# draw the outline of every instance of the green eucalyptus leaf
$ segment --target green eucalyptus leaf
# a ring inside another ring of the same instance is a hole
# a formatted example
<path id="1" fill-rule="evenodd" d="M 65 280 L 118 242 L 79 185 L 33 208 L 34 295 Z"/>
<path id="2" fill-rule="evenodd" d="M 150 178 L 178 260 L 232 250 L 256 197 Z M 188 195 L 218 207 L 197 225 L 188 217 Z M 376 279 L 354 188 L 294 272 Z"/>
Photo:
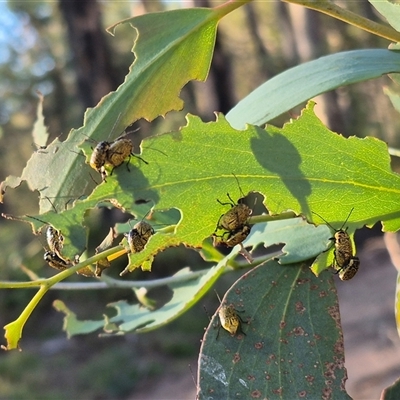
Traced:
<path id="1" fill-rule="evenodd" d="M 117 315 L 109 319 L 105 327 L 106 332 L 114 334 L 124 334 L 131 331 L 140 332 L 145 332 L 156 329 L 170 322 L 180 316 L 194 305 L 213 285 L 223 271 L 224 263 L 222 263 L 212 268 L 205 274 L 192 280 L 170 284 L 168 286 L 173 292 L 172 298 L 160 308 L 152 312 L 138 304 L 131 305 L 124 301 L 120 301 L 107 305 L 117 310 Z M 172 276 L 177 277 L 187 274 L 194 274 L 187 267 Z"/>
<path id="2" fill-rule="evenodd" d="M 88 166 L 78 145 L 81 144 L 89 159 L 91 150 L 100 140 L 111 140 L 119 135 L 131 124 L 141 118 L 151 120 L 172 110 L 180 110 L 184 104 L 178 96 L 183 86 L 191 80 L 205 80 L 208 74 L 214 47 L 217 25 L 221 17 L 241 5 L 237 4 L 233 7 L 222 7 L 215 9 L 189 9 L 142 15 L 120 23 L 128 23 L 133 27 L 132 38 L 136 38 L 134 47 L 135 59 L 124 81 L 117 90 L 106 95 L 96 107 L 87 110 L 82 128 L 72 129 L 66 141 L 61 142 L 57 139 L 46 149 L 33 153 L 19 180 L 8 178 L 2 185 L 2 189 L 18 186 L 23 180 L 27 181 L 29 188 L 40 192 L 40 213 L 44 213 L 53 207 L 46 197 L 53 203 L 57 212 L 63 211 L 68 202 L 91 192 L 95 184 L 94 179 L 100 180 L 97 173 Z"/>
<path id="3" fill-rule="evenodd" d="M 137 38 L 133 49 L 136 58 L 124 83 L 116 92 L 104 97 L 102 106 L 117 108 L 126 112 L 118 123 L 119 131 L 134 121 L 143 118 L 151 120 L 172 110 L 180 110 L 183 106 L 183 101 L 177 96 L 184 85 L 191 80 L 197 80 L 204 81 L 207 77 L 213 53 L 217 24 L 220 18 L 212 9 L 196 8 L 146 14 L 119 22 L 108 29 L 113 35 L 117 26 L 121 24 L 129 24 L 137 33 Z"/>
<path id="4" fill-rule="evenodd" d="M 56 310 L 65 314 L 63 325 L 63 329 L 67 334 L 68 338 L 78 334 L 86 334 L 94 332 L 103 327 L 104 323 L 103 319 L 100 321 L 86 320 L 82 321 L 77 319 L 76 314 L 67 307 L 63 301 L 59 300 L 55 300 L 53 303 L 53 306 Z"/>
<path id="5" fill-rule="evenodd" d="M 398 31 L 400 31 L 400 5 L 386 0 L 368 0 L 379 13 L 384 16 L 391 26 Z"/>
<path id="6" fill-rule="evenodd" d="M 330 229 L 325 225 L 316 226 L 309 224 L 302 218 L 295 218 L 293 219 L 267 222 L 254 225 L 249 236 L 243 243 L 244 247 L 251 246 L 256 246 L 261 242 L 266 247 L 274 244 L 285 243 L 285 245 L 282 249 L 283 255 L 276 257 L 283 264 L 289 264 L 314 258 L 321 253 L 326 250 L 332 236 Z"/>
<path id="7" fill-rule="evenodd" d="M 270 79 L 244 98 L 227 114 L 226 118 L 232 126 L 238 129 L 243 129 L 246 124 L 262 125 L 270 121 L 274 118 L 309 100 L 322 93 L 347 85 L 379 77 L 385 74 L 400 72 L 400 52 L 381 49 L 349 51 L 326 56 L 310 61 L 287 70 Z"/>
<path id="8" fill-rule="evenodd" d="M 241 277 L 227 292 L 221 303 L 233 306 L 242 320 L 242 332 L 233 336 L 227 331 L 221 328 L 218 335 L 218 312 L 215 313 L 203 337 L 198 368 L 198 398 L 232 399 L 269 398 L 273 399 L 318 398 L 351 399 L 345 391 L 344 385 L 347 375 L 344 365 L 344 351 L 338 302 L 332 274 L 325 272 L 319 277 L 314 276 L 307 265 L 295 264 L 283 267 L 275 261 L 270 261 L 263 265 L 258 266 Z"/>
<path id="9" fill-rule="evenodd" d="M 103 327 L 108 335 L 115 334 L 119 335 L 134 331 L 137 332 L 145 332 L 156 329 L 166 324 L 180 316 L 195 304 L 211 287 L 222 273 L 226 262 L 221 262 L 220 264 L 201 274 L 192 272 L 189 268 L 184 268 L 171 277 L 177 281 L 168 285 L 173 292 L 172 298 L 160 308 L 153 310 L 140 304 L 130 304 L 125 301 L 120 301 L 108 304 L 108 306 L 114 308 L 118 313 L 112 317 L 105 316 L 105 320 L 91 321 L 78 321 L 75 315 L 61 302 L 55 303 L 56 309 L 65 313 L 64 324 L 64 329 L 69 336 L 91 332 Z M 133 289 L 136 294 L 136 288 Z M 189 278 L 193 275 L 193 279 Z"/>
<path id="10" fill-rule="evenodd" d="M 226 192 L 236 201 L 242 193 L 259 192 L 265 197 L 264 204 L 273 216 L 289 209 L 306 217 L 308 221 L 324 225 L 327 220 L 334 229 L 340 229 L 350 212 L 354 208 L 346 224 L 349 234 L 366 224 L 371 225 L 382 220 L 385 231 L 395 231 L 400 228 L 400 210 L 398 206 L 398 199 L 400 192 L 400 180 L 398 175 L 392 172 L 386 144 L 375 138 L 344 137 L 328 130 L 317 118 L 311 102 L 299 118 L 280 128 L 269 126 L 265 129 L 249 125 L 243 132 L 232 129 L 221 114 L 215 122 L 203 123 L 198 117 L 188 116 L 188 124 L 180 131 L 161 135 L 144 140 L 143 156 L 148 162 L 148 166 L 135 158 L 130 161 L 130 171 L 124 166 L 118 167 L 107 181 L 99 185 L 87 199 L 77 200 L 72 208 L 61 213 L 48 213 L 38 217 L 52 224 L 64 234 L 72 234 L 64 246 L 69 258 L 83 249 L 77 247 L 67 250 L 68 243 L 75 246 L 84 242 L 85 234 L 84 229 L 80 224 L 88 210 L 106 202 L 134 215 L 144 216 L 153 205 L 156 210 L 174 209 L 181 214 L 173 230 L 159 231 L 152 236 L 144 250 L 130 256 L 129 272 L 141 265 L 163 249 L 181 244 L 191 247 L 201 247 L 204 240 L 213 234 L 220 216 L 230 209 L 230 205 L 222 205 L 216 200 L 227 201 Z M 314 249 L 309 253 L 313 258 L 321 249 L 321 242 L 326 242 L 326 229 Z M 162 149 L 165 155 L 149 149 Z M 293 250 L 290 256 L 299 259 Z M 34 225 L 41 225 L 37 221 L 30 219 Z M 312 213 L 317 212 L 324 220 Z"/>

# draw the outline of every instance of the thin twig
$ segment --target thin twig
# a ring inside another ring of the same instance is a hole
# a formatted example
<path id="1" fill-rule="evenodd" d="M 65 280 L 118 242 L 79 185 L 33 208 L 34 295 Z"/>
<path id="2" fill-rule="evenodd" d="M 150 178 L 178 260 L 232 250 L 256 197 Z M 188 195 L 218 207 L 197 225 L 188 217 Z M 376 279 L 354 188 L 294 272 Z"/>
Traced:
<path id="1" fill-rule="evenodd" d="M 394 42 L 400 42 L 400 33 L 390 27 L 370 20 L 355 13 L 340 7 L 330 1 L 324 0 L 282 0 L 288 3 L 297 4 L 320 12 L 335 18 L 366 31 Z"/>

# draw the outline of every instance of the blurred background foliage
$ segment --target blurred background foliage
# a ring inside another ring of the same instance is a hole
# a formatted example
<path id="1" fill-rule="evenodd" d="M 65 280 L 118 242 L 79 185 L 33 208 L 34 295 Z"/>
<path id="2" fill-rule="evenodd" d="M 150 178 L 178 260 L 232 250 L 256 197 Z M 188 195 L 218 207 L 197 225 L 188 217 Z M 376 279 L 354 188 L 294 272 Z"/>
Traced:
<path id="1" fill-rule="evenodd" d="M 27 160 L 37 148 L 30 135 L 36 116 L 39 90 L 45 97 L 44 113 L 51 140 L 59 136 L 62 141 L 71 129 L 81 126 L 86 108 L 95 106 L 101 98 L 122 83 L 134 56 L 130 51 L 133 45 L 131 27 L 118 27 L 115 38 L 106 33 L 104 29 L 119 20 L 149 12 L 186 7 L 212 7 L 222 2 L 205 0 L 163 1 L 121 1 L 69 0 L 24 2 L 9 0 L 0 4 L 0 181 L 11 174 L 19 176 Z M 213 313 L 218 304 L 215 294 L 211 293 L 188 313 L 163 329 L 144 335 L 100 339 L 95 335 L 74 338 L 68 342 L 62 331 L 62 316 L 51 307 L 52 301 L 58 298 L 66 302 L 79 317 L 100 317 L 106 303 L 121 299 L 136 301 L 132 291 L 109 290 L 86 292 L 72 291 L 50 292 L 27 324 L 22 342 L 23 352 L 0 353 L 0 399 L 137 398 L 132 393 L 154 383 L 164 371 L 189 376 L 188 361 L 195 363 L 204 327 L 209 323 L 203 305 Z M 206 83 L 190 82 L 180 94 L 185 102 L 185 109 L 150 122 L 140 121 L 135 125 L 141 128 L 135 139 L 178 128 L 185 123 L 184 116 L 189 112 L 198 115 L 205 121 L 214 120 L 214 111 L 226 113 L 242 98 L 269 78 L 291 67 L 320 56 L 353 49 L 387 47 L 386 41 L 336 20 L 301 7 L 277 1 L 249 3 L 221 21 L 210 75 Z M 385 140 L 390 146 L 399 147 L 397 114 L 381 89 L 391 81 L 383 77 L 376 80 L 345 87 L 318 97 L 316 112 L 329 128 L 344 135 L 375 136 Z M 25 267 L 43 277 L 54 273 L 43 262 L 43 238 L 34 237 L 27 224 L 1 219 L 0 242 L 0 280 L 26 280 Z M 205 264 L 195 251 L 179 248 L 165 251 L 156 260 L 150 279 L 169 276 L 184 266 L 203 269 Z M 16 215 L 28 214 L 37 212 L 38 196 L 23 185 L 17 190 L 8 190 L 0 211 Z M 1 290 L 0 295 L 0 322 L 2 326 L 14 319 L 33 295 L 33 291 Z M 99 235 L 90 239 L 96 244 L 105 234 L 101 221 L 123 221 L 121 213 L 104 209 L 93 212 L 88 218 L 89 226 Z M 381 20 L 368 2 L 336 2 L 372 20 Z M 221 296 L 239 275 L 235 273 L 222 279 L 216 287 Z M 273 122 L 278 125 L 299 114 L 299 108 Z M 151 275 L 137 271 L 127 279 L 146 279 Z M 110 274 L 117 276 L 125 265 L 114 265 Z M 168 291 L 149 295 L 162 302 Z"/>

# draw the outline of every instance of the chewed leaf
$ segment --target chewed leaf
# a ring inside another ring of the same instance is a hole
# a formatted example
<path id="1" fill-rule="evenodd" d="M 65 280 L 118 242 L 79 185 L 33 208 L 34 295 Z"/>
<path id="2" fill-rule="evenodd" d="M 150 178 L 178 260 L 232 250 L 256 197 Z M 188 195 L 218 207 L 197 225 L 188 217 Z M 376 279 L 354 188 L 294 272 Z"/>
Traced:
<path id="1" fill-rule="evenodd" d="M 258 223 L 253 226 L 250 234 L 246 240 L 241 244 L 245 247 L 252 247 L 253 251 L 261 242 L 266 247 L 276 244 L 282 244 L 281 255 L 274 255 L 273 259 L 278 260 L 282 266 L 309 260 L 316 259 L 312 264 L 311 269 L 317 276 L 324 270 L 331 266 L 334 258 L 334 247 L 331 239 L 332 235 L 332 231 L 325 225 L 315 226 L 309 223 L 303 218 L 300 217 L 291 219 L 272 221 L 265 223 Z M 225 262 L 229 262 L 237 257 L 241 249 L 238 244 L 225 258 Z"/>
<path id="2" fill-rule="evenodd" d="M 218 319 L 217 312 L 213 317 L 203 337 L 198 367 L 199 398 L 205 398 L 211 393 L 215 399 L 248 398 L 319 398 L 324 393 L 329 393 L 333 399 L 350 399 L 345 391 L 344 384 L 347 377 L 344 361 L 343 337 L 341 331 L 338 301 L 332 277 L 328 272 L 316 278 L 309 269 L 309 265 L 293 264 L 289 266 L 283 266 L 274 261 L 270 261 L 244 274 L 229 290 L 225 296 L 226 304 L 232 304 L 243 322 L 241 326 L 243 334 L 232 336 L 226 330 L 217 331 Z"/>
<path id="3" fill-rule="evenodd" d="M 136 59 L 124 82 L 115 93 L 122 99 L 119 109 L 126 109 L 127 115 L 122 115 L 120 127 L 128 126 L 123 122 L 127 119 L 132 122 L 141 118 L 151 120 L 172 110 L 180 110 L 183 106 L 183 101 L 177 96 L 184 85 L 192 79 L 204 81 L 207 77 L 212 57 L 218 20 L 217 14 L 211 9 L 203 9 L 197 8 L 147 14 L 122 21 L 109 28 L 110 32 L 114 33 L 116 27 L 121 24 L 129 24 L 137 30 L 137 40 L 133 49 Z M 103 99 L 103 106 L 113 101 L 114 93 Z M 122 104 L 122 100 L 129 103 Z M 193 57 L 187 56 L 193 53 Z M 117 107 L 116 103 L 113 107 Z"/>
<path id="4" fill-rule="evenodd" d="M 80 150 L 75 146 L 84 139 L 70 135 L 66 141 L 62 142 L 57 137 L 53 142 L 46 146 L 47 137 L 48 137 L 42 113 L 41 100 L 38 105 L 37 120 L 34 125 L 33 138 L 41 147 L 33 152 L 24 169 L 20 177 L 8 176 L 1 184 L 1 200 L 2 202 L 7 188 L 16 188 L 25 180 L 30 190 L 39 192 L 39 205 L 40 213 L 44 213 L 51 210 L 59 212 L 65 210 L 68 204 L 72 204 L 72 202 L 83 195 L 92 191 L 95 185 L 89 174 L 92 169 L 85 162 L 83 154 L 78 154 Z"/>
<path id="5" fill-rule="evenodd" d="M 317 227 L 308 223 L 302 218 L 295 218 L 293 219 L 283 220 L 257 224 L 253 226 L 250 234 L 246 241 L 242 242 L 244 246 L 256 246 L 260 243 L 263 243 L 265 247 L 281 243 L 285 244 L 282 249 L 283 255 L 278 257 L 281 264 L 289 264 L 307 260 L 315 257 L 327 249 L 332 233 L 326 225 L 321 225 Z"/>
<path id="6" fill-rule="evenodd" d="M 168 285 L 174 293 L 171 300 L 160 308 L 152 312 L 153 304 L 151 303 L 147 304 L 148 299 L 144 300 L 145 307 L 141 304 L 129 304 L 125 301 L 121 301 L 107 305 L 117 310 L 117 315 L 110 317 L 105 316 L 105 320 L 89 321 L 81 321 L 77 320 L 76 315 L 72 312 L 60 301 L 53 303 L 57 310 L 66 314 L 64 321 L 64 329 L 69 336 L 91 332 L 103 327 L 107 334 L 124 334 L 132 331 L 139 332 L 146 332 L 157 328 L 168 323 L 181 315 L 194 305 L 210 288 L 222 273 L 225 264 L 221 263 L 207 271 L 199 272 L 193 272 L 186 268 L 173 275 L 170 279 L 174 279 L 177 281 Z"/>
<path id="7" fill-rule="evenodd" d="M 92 190 L 95 185 L 94 181 L 89 179 L 91 170 L 89 166 L 84 163 L 84 157 L 77 155 L 76 141 L 69 139 L 63 143 L 56 139 L 44 150 L 33 153 L 31 157 L 23 171 L 21 178 L 26 181 L 31 191 L 36 190 L 40 192 L 40 212 L 43 213 L 47 211 L 58 212 L 63 211 L 69 204 Z"/>
<path id="8" fill-rule="evenodd" d="M 105 329 L 108 333 L 119 334 L 125 333 L 133 331 L 138 332 L 145 332 L 156 329 L 168 323 L 181 315 L 194 305 L 210 288 L 221 274 L 225 264 L 221 262 L 220 264 L 210 269 L 208 272 L 196 277 L 193 275 L 193 280 L 186 282 L 179 282 L 168 285 L 173 292 L 172 299 L 162 307 L 154 311 L 150 311 L 142 306 L 137 304 L 130 305 L 125 301 L 120 301 L 108 305 L 117 309 L 117 315 L 109 319 L 108 323 Z M 186 268 L 177 273 L 172 277 L 182 276 L 188 274 L 195 274 Z"/>
<path id="9" fill-rule="evenodd" d="M 95 252 L 95 254 L 97 254 L 111 247 L 113 243 L 114 237 L 114 229 L 112 228 L 110 228 L 108 233 L 107 235 L 100 244 L 96 247 Z"/>
<path id="10" fill-rule="evenodd" d="M 137 298 L 141 305 L 145 307 L 151 311 L 154 311 L 156 308 L 157 302 L 149 297 L 147 294 L 147 289 L 143 287 L 142 287 L 138 289 L 134 288 L 133 289 Z"/>
<path id="11" fill-rule="evenodd" d="M 157 13 L 151 13 L 128 19 L 117 23 L 107 30 L 113 34 L 119 24 L 129 24 L 133 27 L 132 34 L 136 39 L 132 50 L 136 56 L 124 81 L 117 90 L 105 96 L 95 108 L 89 109 L 85 115 L 85 124 L 77 132 L 98 141 L 112 139 L 121 134 L 125 128 L 141 118 L 151 121 L 157 117 L 173 110 L 180 110 L 183 106 L 183 102 L 178 96 L 182 88 L 188 81 L 195 80 L 204 81 L 208 75 L 214 48 L 217 25 L 221 17 L 239 6 L 235 5 L 231 7 L 221 7 L 217 10 L 201 8 L 179 10 Z M 191 58 L 190 54 L 196 55 Z"/>
<path id="12" fill-rule="evenodd" d="M 104 320 L 98 321 L 88 320 L 82 321 L 78 320 L 75 313 L 68 308 L 62 300 L 56 300 L 53 302 L 53 306 L 56 310 L 65 314 L 63 325 L 63 329 L 67 334 L 68 338 L 78 334 L 85 334 L 93 332 L 103 327 L 104 323 Z"/>
<path id="13" fill-rule="evenodd" d="M 182 109 L 183 103 L 178 96 L 183 86 L 191 80 L 206 80 L 213 54 L 217 23 L 224 13 L 210 9 L 182 10 L 144 15 L 125 21 L 135 26 L 132 35 L 136 39 L 133 51 L 136 57 L 124 81 L 117 90 L 104 97 L 96 107 L 86 110 L 83 127 L 76 129 L 72 129 L 66 141 L 62 143 L 57 139 L 48 147 L 33 154 L 22 174 L 21 180 L 26 180 L 31 190 L 39 190 L 41 199 L 50 198 L 58 212 L 64 209 L 66 203 L 82 196 L 89 194 L 95 185 L 90 173 L 97 175 L 85 162 L 85 158 L 77 146 L 88 139 L 96 141 L 110 140 L 121 134 L 127 127 L 140 118 L 151 120 L 172 110 Z M 17 181 L 6 180 L 1 186 L 3 191 L 8 187 L 16 187 Z M 40 207 L 40 214 L 50 210 L 52 206 L 46 200 Z M 38 117 L 37 125 L 43 120 Z M 195 52 L 193 57 L 187 55 Z M 39 106 L 39 116 L 42 112 Z"/>
<path id="14" fill-rule="evenodd" d="M 76 221 L 83 221 L 86 211 L 102 203 L 112 204 L 134 215 L 145 215 L 151 207 L 157 210 L 176 210 L 179 217 L 174 223 L 174 229 L 165 232 L 161 229 L 152 236 L 144 250 L 131 256 L 128 271 L 141 265 L 165 248 L 181 244 L 200 248 L 204 240 L 212 235 L 219 219 L 231 206 L 219 204 L 218 199 L 225 203 L 227 192 L 235 201 L 241 196 L 236 177 L 244 194 L 254 191 L 261 193 L 265 197 L 264 204 L 273 215 L 289 209 L 320 225 L 326 224 L 311 212 L 316 212 L 329 222 L 335 229 L 339 229 L 354 206 L 353 211 L 346 225 L 350 234 L 363 225 L 382 221 L 385 230 L 393 231 L 400 228 L 400 213 L 397 200 L 400 194 L 400 177 L 390 169 L 390 161 L 386 144 L 375 138 L 346 138 L 330 131 L 313 114 L 313 103 L 310 103 L 299 118 L 286 124 L 282 129 L 269 126 L 265 129 L 249 125 L 243 132 L 232 129 L 223 116 L 219 115 L 216 122 L 203 123 L 198 117 L 188 116 L 188 123 L 181 131 L 164 134 L 144 140 L 142 154 L 149 164 L 144 164 L 135 158 L 130 161 L 130 172 L 122 165 L 86 199 L 76 201 L 73 208 L 58 214 L 48 213 L 39 217 L 62 231 L 73 233 L 73 240 L 83 242 L 84 230 Z M 302 247 L 290 248 L 290 260 L 298 259 Z M 315 255 L 322 249 L 320 244 L 310 254 Z M 162 149 L 166 156 L 150 149 Z M 328 231 L 324 231 L 321 241 L 325 240 Z M 79 251 L 70 249 L 70 255 Z M 68 225 L 64 229 L 56 224 Z M 371 209 L 371 198 L 375 199 Z"/>

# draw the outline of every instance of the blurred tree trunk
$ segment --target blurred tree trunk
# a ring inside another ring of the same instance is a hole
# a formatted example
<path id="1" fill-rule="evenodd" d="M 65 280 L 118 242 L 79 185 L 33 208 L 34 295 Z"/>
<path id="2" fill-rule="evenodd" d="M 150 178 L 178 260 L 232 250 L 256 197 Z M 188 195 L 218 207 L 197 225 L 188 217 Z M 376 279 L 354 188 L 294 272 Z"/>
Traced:
<path id="1" fill-rule="evenodd" d="M 270 76 L 273 71 L 268 67 L 274 64 L 274 60 L 270 56 L 265 46 L 260 32 L 259 25 L 255 8 L 253 3 L 249 3 L 243 8 L 246 14 L 247 24 L 249 31 L 251 39 L 253 42 L 255 47 L 256 55 L 259 66 L 259 72 L 263 80 L 267 80 Z"/>
<path id="2" fill-rule="evenodd" d="M 217 35 L 216 40 L 213 59 L 211 65 L 209 76 L 210 79 L 205 82 L 213 82 L 213 91 L 215 98 L 216 109 L 211 111 L 219 111 L 225 114 L 235 105 L 234 86 L 234 82 L 232 74 L 232 61 L 229 53 L 225 51 L 220 35 Z M 194 5 L 197 7 L 205 7 L 210 8 L 212 4 L 207 0 L 194 0 Z"/>
<path id="3" fill-rule="evenodd" d="M 327 29 L 321 25 L 321 14 L 315 11 L 306 8 L 291 4 L 287 4 L 294 34 L 296 50 L 299 57 L 299 63 L 303 63 L 320 57 L 328 52 L 329 46 L 326 39 L 327 33 Z M 326 124 L 333 130 L 337 132 L 343 132 L 345 129 L 345 125 L 342 112 L 339 106 L 336 91 L 331 91 L 318 97 L 317 103 L 320 109 L 324 116 L 323 121 Z M 332 21 L 335 23 L 338 21 Z"/>
<path id="4" fill-rule="evenodd" d="M 292 67 L 298 64 L 299 59 L 299 55 L 297 49 L 295 37 L 295 33 L 292 24 L 291 19 L 287 5 L 280 1 L 273 4 L 276 6 L 276 13 L 278 17 L 279 23 L 281 30 L 284 34 L 283 40 L 281 40 L 281 47 L 284 58 L 286 59 L 287 67 Z"/>
<path id="5" fill-rule="evenodd" d="M 103 96 L 116 88 L 118 84 L 115 73 L 110 62 L 110 52 L 105 39 L 105 32 L 101 22 L 101 14 L 99 6 L 96 0 L 60 0 L 59 4 L 61 12 L 67 24 L 70 48 L 72 52 L 74 65 L 77 76 L 78 90 L 79 96 L 85 108 L 95 106 Z"/>

